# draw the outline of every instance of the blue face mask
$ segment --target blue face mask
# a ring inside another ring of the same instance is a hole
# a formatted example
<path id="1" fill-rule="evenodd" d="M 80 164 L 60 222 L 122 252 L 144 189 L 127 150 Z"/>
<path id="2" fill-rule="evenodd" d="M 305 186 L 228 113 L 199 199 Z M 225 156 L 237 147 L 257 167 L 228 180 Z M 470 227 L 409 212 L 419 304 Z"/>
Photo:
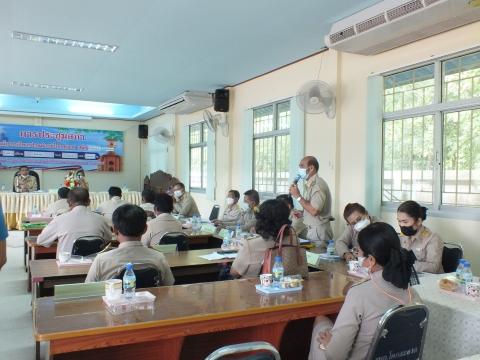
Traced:
<path id="1" fill-rule="evenodd" d="M 307 176 L 307 169 L 303 168 L 299 168 L 297 172 L 297 176 L 301 179 L 305 179 Z"/>

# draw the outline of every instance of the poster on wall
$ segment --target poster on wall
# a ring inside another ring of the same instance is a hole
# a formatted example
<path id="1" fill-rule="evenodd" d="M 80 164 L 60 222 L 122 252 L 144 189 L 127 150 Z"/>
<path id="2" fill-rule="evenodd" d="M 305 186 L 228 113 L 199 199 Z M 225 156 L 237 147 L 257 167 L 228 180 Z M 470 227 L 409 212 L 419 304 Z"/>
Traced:
<path id="1" fill-rule="evenodd" d="M 23 165 L 33 169 L 54 170 L 68 170 L 82 168 L 86 171 L 104 171 L 117 172 L 122 170 L 122 160 L 124 153 L 124 139 L 123 132 L 117 131 L 35 126 L 0 124 L 0 169 L 6 169 L 17 168 Z"/>

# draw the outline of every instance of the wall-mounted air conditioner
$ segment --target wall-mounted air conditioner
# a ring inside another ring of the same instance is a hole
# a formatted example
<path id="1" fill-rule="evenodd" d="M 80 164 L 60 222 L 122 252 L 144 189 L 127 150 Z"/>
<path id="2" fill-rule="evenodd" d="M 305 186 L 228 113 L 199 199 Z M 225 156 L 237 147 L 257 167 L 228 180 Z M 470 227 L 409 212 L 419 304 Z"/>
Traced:
<path id="1" fill-rule="evenodd" d="M 385 0 L 377 4 L 354 14 L 333 24 L 329 34 L 325 38 L 325 44 L 330 48 L 341 51 L 367 55 L 373 55 L 464 25 L 480 20 L 480 8 L 476 1 L 468 0 Z"/>
<path id="2" fill-rule="evenodd" d="M 158 107 L 158 111 L 161 113 L 165 113 L 186 114 L 190 113 L 207 108 L 213 105 L 212 95 L 207 92 L 187 91 L 165 102 Z"/>

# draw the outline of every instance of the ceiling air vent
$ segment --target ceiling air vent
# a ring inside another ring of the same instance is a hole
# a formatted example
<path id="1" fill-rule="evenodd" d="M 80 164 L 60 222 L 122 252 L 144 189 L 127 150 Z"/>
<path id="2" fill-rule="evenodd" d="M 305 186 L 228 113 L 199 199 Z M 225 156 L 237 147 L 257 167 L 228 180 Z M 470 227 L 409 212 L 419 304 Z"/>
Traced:
<path id="1" fill-rule="evenodd" d="M 439 1 L 442 1 L 440 0 L 424 0 L 425 6 L 429 6 Z"/>
<path id="2" fill-rule="evenodd" d="M 406 3 L 402 5 L 389 10 L 387 12 L 388 19 L 391 21 L 395 19 L 399 18 L 423 8 L 423 4 L 422 4 L 421 0 L 414 0 Z"/>
<path id="3" fill-rule="evenodd" d="M 353 26 L 347 28 L 332 34 L 328 37 L 330 37 L 330 41 L 331 43 L 335 43 L 343 40 L 353 36 L 355 35 L 355 32 Z"/>
<path id="4" fill-rule="evenodd" d="M 363 32 L 371 29 L 382 24 L 386 23 L 386 19 L 383 13 L 368 19 L 362 22 L 356 24 L 355 26 L 357 33 L 361 33 Z"/>

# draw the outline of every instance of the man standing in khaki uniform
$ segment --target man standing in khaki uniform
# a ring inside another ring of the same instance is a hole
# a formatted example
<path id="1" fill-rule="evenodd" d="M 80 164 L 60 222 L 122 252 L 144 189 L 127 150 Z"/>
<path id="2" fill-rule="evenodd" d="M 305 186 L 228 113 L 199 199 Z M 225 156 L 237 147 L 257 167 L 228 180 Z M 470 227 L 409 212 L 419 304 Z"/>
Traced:
<path id="1" fill-rule="evenodd" d="M 333 219 L 331 215 L 331 196 L 329 188 L 326 182 L 318 176 L 319 163 L 315 157 L 311 156 L 306 156 L 301 161 L 299 165 L 299 178 L 303 179 L 303 196 L 301 195 L 296 183 L 292 184 L 289 191 L 290 193 L 304 209 L 304 223 L 307 227 L 307 231 L 299 236 L 303 237 L 316 243 L 320 248 L 325 249 L 327 241 L 332 239 L 333 235 L 330 223 Z"/>
<path id="2" fill-rule="evenodd" d="M 200 215 L 198 208 L 191 194 L 185 191 L 185 187 L 183 183 L 178 183 L 173 186 L 174 196 L 174 213 L 182 215 L 185 217 L 201 216 Z"/>
<path id="3" fill-rule="evenodd" d="M 146 221 L 147 216 L 143 209 L 135 205 L 126 204 L 121 206 L 114 211 L 112 218 L 115 233 L 120 244 L 118 248 L 104 253 L 98 254 L 91 266 L 87 275 L 86 282 L 103 281 L 114 277 L 121 272 L 126 263 L 133 263 L 135 267 L 152 267 L 158 269 L 160 274 L 159 285 L 173 285 L 174 278 L 170 268 L 163 254 L 152 249 L 146 248 L 140 241 L 147 228 Z"/>

